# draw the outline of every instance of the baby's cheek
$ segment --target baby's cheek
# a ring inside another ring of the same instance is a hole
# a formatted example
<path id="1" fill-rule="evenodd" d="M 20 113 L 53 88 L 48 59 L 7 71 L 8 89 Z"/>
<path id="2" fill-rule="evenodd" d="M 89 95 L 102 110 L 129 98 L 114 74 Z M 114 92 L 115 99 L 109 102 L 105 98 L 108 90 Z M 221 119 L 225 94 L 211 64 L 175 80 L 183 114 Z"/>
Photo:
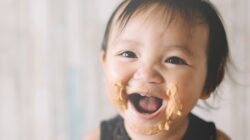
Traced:
<path id="1" fill-rule="evenodd" d="M 132 72 L 131 73 L 131 68 L 125 66 L 125 63 L 124 65 L 122 64 L 117 63 L 119 62 L 114 62 L 109 65 L 108 73 L 107 77 L 108 76 L 110 80 L 114 82 L 115 85 L 118 81 L 122 81 L 123 83 L 127 83 L 125 82 L 129 79 Z"/>
<path id="2" fill-rule="evenodd" d="M 202 90 L 197 88 L 198 87 L 191 86 L 191 88 L 188 86 L 184 87 L 178 89 L 181 89 L 179 90 L 183 106 L 183 113 L 186 114 L 190 112 L 195 106 L 196 105 L 199 98 L 202 93 Z"/>

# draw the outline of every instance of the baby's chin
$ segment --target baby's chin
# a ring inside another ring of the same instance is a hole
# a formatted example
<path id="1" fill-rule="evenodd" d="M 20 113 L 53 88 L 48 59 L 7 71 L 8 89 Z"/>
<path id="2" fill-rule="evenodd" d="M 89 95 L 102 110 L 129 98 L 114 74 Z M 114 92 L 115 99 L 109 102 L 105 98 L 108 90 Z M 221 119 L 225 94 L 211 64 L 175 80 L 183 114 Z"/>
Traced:
<path id="1" fill-rule="evenodd" d="M 164 121 L 156 123 L 143 123 L 143 124 L 138 122 L 130 121 L 129 119 L 125 119 L 125 124 L 127 128 L 128 129 L 136 133 L 146 135 L 154 135 L 164 131 L 167 131 L 163 129 L 162 126 L 164 126 L 165 122 Z"/>
<path id="2" fill-rule="evenodd" d="M 131 103 L 128 103 L 127 108 L 128 109 L 124 110 L 120 109 L 120 115 L 123 117 L 125 125 L 126 125 L 127 129 L 131 129 L 130 130 L 140 134 L 151 135 L 153 135 L 161 132 L 164 130 L 164 126 L 166 122 L 165 117 L 165 113 L 164 108 L 159 110 L 160 111 L 150 114 L 144 114 L 138 113 Z"/>
<path id="3" fill-rule="evenodd" d="M 151 126 L 144 126 L 132 124 L 128 124 L 129 129 L 130 129 L 135 132 L 140 134 L 149 135 L 154 135 L 159 133 L 163 131 L 163 130 L 158 129 L 158 127 L 153 125 Z"/>

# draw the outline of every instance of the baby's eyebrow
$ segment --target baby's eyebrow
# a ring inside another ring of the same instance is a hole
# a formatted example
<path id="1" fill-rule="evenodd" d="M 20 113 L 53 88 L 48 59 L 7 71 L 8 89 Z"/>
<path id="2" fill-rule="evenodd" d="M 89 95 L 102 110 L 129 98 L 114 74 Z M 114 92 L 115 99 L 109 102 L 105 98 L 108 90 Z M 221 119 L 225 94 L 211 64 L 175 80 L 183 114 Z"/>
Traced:
<path id="1" fill-rule="evenodd" d="M 181 50 L 185 52 L 189 55 L 192 56 L 194 55 L 190 48 L 188 46 L 184 45 L 167 45 L 166 48 L 169 49 L 177 49 Z"/>
<path id="2" fill-rule="evenodd" d="M 122 44 L 127 44 L 138 45 L 142 45 L 142 43 L 138 42 L 140 41 L 129 39 L 119 39 L 118 38 L 117 43 Z"/>

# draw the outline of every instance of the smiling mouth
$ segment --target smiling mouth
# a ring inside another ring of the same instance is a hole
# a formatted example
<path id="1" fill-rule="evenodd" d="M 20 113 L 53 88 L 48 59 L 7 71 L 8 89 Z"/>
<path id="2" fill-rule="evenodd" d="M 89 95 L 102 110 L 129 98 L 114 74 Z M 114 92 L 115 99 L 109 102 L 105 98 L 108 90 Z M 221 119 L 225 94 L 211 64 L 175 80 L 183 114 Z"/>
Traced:
<path id="1" fill-rule="evenodd" d="M 129 95 L 129 100 L 133 105 L 135 108 L 139 113 L 148 114 L 152 114 L 158 111 L 161 107 L 163 103 L 163 100 L 157 97 L 151 96 L 143 96 L 137 93 L 132 93 L 134 94 Z"/>

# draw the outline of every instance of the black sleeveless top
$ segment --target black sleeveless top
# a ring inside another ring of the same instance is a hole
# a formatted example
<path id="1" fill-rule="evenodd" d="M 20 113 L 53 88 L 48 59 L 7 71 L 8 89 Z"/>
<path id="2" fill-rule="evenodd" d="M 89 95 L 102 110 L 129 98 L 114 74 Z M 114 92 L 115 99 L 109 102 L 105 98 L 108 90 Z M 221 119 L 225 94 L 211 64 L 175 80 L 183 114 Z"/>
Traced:
<path id="1" fill-rule="evenodd" d="M 183 140 L 216 140 L 216 128 L 213 122 L 207 122 L 203 120 L 191 113 L 190 112 L 189 119 L 189 125 L 187 130 L 182 139 Z M 110 120 L 101 122 L 101 136 L 100 134 L 101 140 L 131 140 L 125 129 L 124 125 L 123 120 L 120 116 L 116 116 L 116 117 Z"/>

